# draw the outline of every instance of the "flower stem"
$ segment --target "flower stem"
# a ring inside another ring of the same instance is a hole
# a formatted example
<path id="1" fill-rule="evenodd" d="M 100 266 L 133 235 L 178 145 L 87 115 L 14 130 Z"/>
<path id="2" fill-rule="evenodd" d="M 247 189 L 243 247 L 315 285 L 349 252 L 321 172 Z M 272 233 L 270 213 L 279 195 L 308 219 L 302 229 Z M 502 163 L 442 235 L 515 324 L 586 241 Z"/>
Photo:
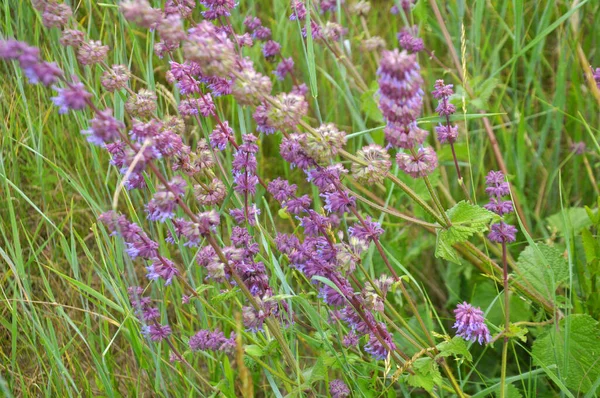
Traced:
<path id="1" fill-rule="evenodd" d="M 502 244 L 503 271 L 504 293 L 505 326 L 503 342 L 501 373 L 500 388 L 500 398 L 504 398 L 506 391 L 505 387 L 506 379 L 507 356 L 508 352 L 508 341 L 509 343 L 508 333 L 510 329 L 509 297 L 508 280 L 507 250 L 505 241 Z"/>

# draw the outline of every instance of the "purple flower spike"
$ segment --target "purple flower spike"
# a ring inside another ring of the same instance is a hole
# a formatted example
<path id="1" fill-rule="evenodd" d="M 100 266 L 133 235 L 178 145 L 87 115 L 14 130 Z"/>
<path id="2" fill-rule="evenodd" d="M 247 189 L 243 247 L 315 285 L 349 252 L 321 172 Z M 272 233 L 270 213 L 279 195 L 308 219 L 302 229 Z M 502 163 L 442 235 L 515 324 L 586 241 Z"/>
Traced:
<path id="1" fill-rule="evenodd" d="M 329 386 L 331 395 L 332 398 L 345 398 L 349 396 L 350 395 L 350 391 L 348 387 L 343 381 L 339 379 L 336 379 L 331 381 Z"/>
<path id="2" fill-rule="evenodd" d="M 151 340 L 155 342 L 159 342 L 163 340 L 169 336 L 172 332 L 170 326 L 166 325 L 161 325 L 158 324 L 154 325 L 150 325 L 146 326 L 143 330 L 143 334 Z"/>
<path id="3" fill-rule="evenodd" d="M 59 113 L 62 114 L 66 113 L 70 110 L 79 110 L 84 109 L 87 105 L 87 101 L 91 98 L 91 94 L 86 90 L 84 85 L 80 82 L 75 82 L 65 88 L 53 87 L 58 93 L 58 95 L 51 98 L 54 104 L 59 107 Z"/>
<path id="4" fill-rule="evenodd" d="M 489 331 L 484 321 L 483 313 L 480 308 L 473 307 L 471 304 L 464 302 L 458 305 L 454 312 L 457 320 L 452 328 L 457 329 L 457 335 L 469 341 L 474 342 L 478 340 L 479 344 L 489 343 L 491 339 Z"/>
<path id="5" fill-rule="evenodd" d="M 423 177 L 432 173 L 437 168 L 438 162 L 436 152 L 430 147 L 423 147 L 418 149 L 414 155 L 410 153 L 403 152 L 399 152 L 396 157 L 399 168 L 414 178 Z"/>
<path id="6" fill-rule="evenodd" d="M 511 225 L 504 222 L 500 222 L 491 226 L 490 234 L 489 232 L 488 237 L 491 241 L 499 243 L 508 243 L 516 241 L 517 228 Z"/>

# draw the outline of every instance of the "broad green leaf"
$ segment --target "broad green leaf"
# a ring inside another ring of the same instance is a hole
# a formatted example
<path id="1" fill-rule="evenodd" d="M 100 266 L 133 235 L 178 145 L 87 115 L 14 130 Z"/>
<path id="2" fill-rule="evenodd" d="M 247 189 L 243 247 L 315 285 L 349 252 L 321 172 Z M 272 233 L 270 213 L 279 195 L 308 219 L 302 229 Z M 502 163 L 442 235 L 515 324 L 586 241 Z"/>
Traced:
<path id="1" fill-rule="evenodd" d="M 568 316 L 560 321 L 558 331 L 554 324 L 547 327 L 547 332 L 536 340 L 533 345 L 532 354 L 536 365 L 546 368 L 555 364 L 558 368 L 558 376 L 566 386 L 577 392 L 587 392 L 600 376 L 600 330 L 598 326 L 598 322 L 588 315 L 580 314 L 576 314 Z"/>
<path id="2" fill-rule="evenodd" d="M 517 279 L 521 279 L 530 284 L 545 297 L 553 300 L 555 292 L 559 285 L 567 279 L 569 274 L 568 264 L 561 251 L 557 248 L 537 243 L 537 247 L 529 246 L 523 250 L 519 256 L 517 264 L 519 271 L 516 276 Z"/>
<path id="3" fill-rule="evenodd" d="M 407 380 L 408 384 L 414 387 L 422 388 L 429 392 L 433 392 L 434 386 L 442 384 L 442 379 L 438 365 L 432 358 L 427 357 L 423 357 L 416 360 L 413 364 L 412 369 L 415 373 L 407 375 Z"/>
<path id="4" fill-rule="evenodd" d="M 452 356 L 462 359 L 462 358 L 466 358 L 468 361 L 472 361 L 472 356 L 467 347 L 465 340 L 457 336 L 448 341 L 445 341 L 437 345 L 438 350 L 440 351 L 436 357 L 436 358 Z"/>
<path id="5" fill-rule="evenodd" d="M 474 234 L 486 231 L 490 222 L 497 219 L 497 215 L 479 206 L 470 204 L 465 201 L 461 201 L 445 212 L 452 223 L 451 228 L 438 230 L 436 249 L 435 253 L 436 257 L 445 259 L 455 263 L 460 263 L 460 259 L 457 252 L 452 246 L 457 243 L 465 242 Z"/>
<path id="6" fill-rule="evenodd" d="M 564 219 L 566 216 L 569 220 L 568 222 L 575 233 L 579 232 L 583 228 L 589 227 L 592 223 L 585 208 L 577 207 L 573 207 L 552 215 L 547 218 L 548 225 L 551 231 L 558 231 L 559 233 L 563 233 L 568 230 Z"/>
<path id="7" fill-rule="evenodd" d="M 506 385 L 505 396 L 505 398 L 521 398 L 522 396 L 520 390 L 516 388 L 513 384 L 510 383 Z M 495 392 L 496 393 L 496 397 L 500 397 L 500 388 L 498 387 Z"/>

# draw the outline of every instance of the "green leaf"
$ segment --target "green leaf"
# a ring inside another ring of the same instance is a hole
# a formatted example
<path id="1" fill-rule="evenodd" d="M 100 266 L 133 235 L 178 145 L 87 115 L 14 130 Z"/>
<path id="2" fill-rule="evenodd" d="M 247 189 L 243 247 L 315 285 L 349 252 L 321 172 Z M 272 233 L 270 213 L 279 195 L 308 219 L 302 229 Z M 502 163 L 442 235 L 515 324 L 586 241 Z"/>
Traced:
<path id="1" fill-rule="evenodd" d="M 569 274 L 568 264 L 562 253 L 559 249 L 543 244 L 538 244 L 535 246 L 529 246 L 523 250 L 519 256 L 517 264 L 519 272 L 515 277 L 530 284 L 540 293 L 545 297 L 552 300 L 555 292 L 559 285 L 567 279 Z"/>
<path id="2" fill-rule="evenodd" d="M 438 350 L 440 351 L 436 358 L 453 356 L 459 358 L 465 358 L 469 361 L 472 361 L 472 356 L 469 351 L 466 344 L 465 340 L 455 335 L 451 340 L 443 342 L 437 345 Z"/>
<path id="3" fill-rule="evenodd" d="M 592 262 L 599 257 L 598 254 L 599 250 L 597 241 L 594 237 L 590 230 L 586 229 L 582 229 L 581 234 L 582 241 L 587 263 L 591 263 Z"/>
<path id="4" fill-rule="evenodd" d="M 415 361 L 412 367 L 414 374 L 409 374 L 407 377 L 408 384 L 414 387 L 422 388 L 431 393 L 436 385 L 440 385 L 442 382 L 442 378 L 437 363 L 432 358 L 424 357 L 425 358 L 420 358 Z"/>
<path id="5" fill-rule="evenodd" d="M 578 392 L 587 392 L 600 376 L 600 330 L 598 326 L 598 322 L 588 315 L 580 314 L 575 314 L 568 316 L 560 321 L 558 330 L 553 324 L 549 326 L 546 333 L 538 338 L 533 345 L 532 354 L 535 364 L 544 368 L 554 365 L 558 366 L 558 376 L 566 386 Z"/>
<path id="6" fill-rule="evenodd" d="M 260 346 L 256 345 L 246 345 L 244 348 L 245 352 L 249 355 L 260 358 L 264 355 L 264 351 L 263 350 Z"/>
<path id="7" fill-rule="evenodd" d="M 522 396 L 521 392 L 514 385 L 510 383 L 506 385 L 505 398 L 521 398 Z M 495 392 L 497 397 L 500 397 L 500 388 L 498 387 Z"/>
<path id="8" fill-rule="evenodd" d="M 490 222 L 498 218 L 496 214 L 476 205 L 472 205 L 465 201 L 461 201 L 445 212 L 453 225 L 447 229 L 439 229 L 438 231 L 435 255 L 439 258 L 443 258 L 449 261 L 459 264 L 460 260 L 457 252 L 452 246 L 457 243 L 465 242 L 474 234 L 486 231 Z"/>
<path id="9" fill-rule="evenodd" d="M 378 106 L 376 97 L 376 93 L 378 89 L 378 86 L 376 82 L 373 82 L 368 90 L 364 92 L 361 96 L 361 110 L 367 117 L 376 122 L 383 123 L 384 119 L 382 114 Z"/>
<path id="10" fill-rule="evenodd" d="M 506 335 L 507 337 L 512 338 L 517 338 L 521 340 L 522 342 L 526 342 L 527 340 L 526 334 L 529 332 L 527 328 L 516 326 L 518 325 L 510 324 L 509 327 L 509 331 Z"/>
<path id="11" fill-rule="evenodd" d="M 592 225 L 592 223 L 585 208 L 577 207 L 573 207 L 552 215 L 547 218 L 548 225 L 551 231 L 564 232 L 568 230 L 567 226 L 571 227 L 575 233 L 579 232 L 581 229 L 586 228 Z M 568 218 L 567 225 L 565 225 L 565 218 Z"/>

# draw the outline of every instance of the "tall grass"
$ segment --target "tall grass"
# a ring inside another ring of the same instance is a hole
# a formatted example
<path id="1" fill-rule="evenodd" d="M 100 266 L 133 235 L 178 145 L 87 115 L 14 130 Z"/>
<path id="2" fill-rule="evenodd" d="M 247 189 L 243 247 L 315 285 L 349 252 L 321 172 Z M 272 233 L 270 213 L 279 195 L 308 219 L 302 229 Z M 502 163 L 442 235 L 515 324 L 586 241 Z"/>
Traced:
<path id="1" fill-rule="evenodd" d="M 245 332 L 238 304 L 244 296 L 220 291 L 225 287 L 203 283 L 204 274 L 194 263 L 195 252 L 178 246 L 185 279 L 201 296 L 186 307 L 179 304 L 186 290 L 180 282 L 166 287 L 147 284 L 143 267 L 123 254 L 124 245 L 97 223 L 96 216 L 112 207 L 119 179 L 104 150 L 89 145 L 79 131 L 88 127 L 85 113 L 59 115 L 48 100 L 49 89 L 30 85 L 15 64 L 0 63 L 0 391 L 7 396 L 208 396 L 196 372 L 225 396 L 329 396 L 328 383 L 337 378 L 344 380 L 355 396 L 416 396 L 429 394 L 397 377 L 395 362 L 370 360 L 362 351 L 341 350 L 342 326 L 334 325 L 314 286 L 285 262 L 272 243 L 278 228 L 289 230 L 289 221 L 263 190 L 254 200 L 264 210 L 256 235 L 275 295 L 287 300 L 303 321 L 283 330 L 298 370 L 286 365 L 271 334 Z M 586 380 L 592 387 L 578 390 L 568 386 L 569 366 L 539 364 L 532 352 L 532 343 L 550 332 L 541 322 L 549 320 L 558 331 L 557 302 L 564 317 L 572 313 L 600 317 L 597 285 L 598 271 L 584 236 L 588 232 L 595 242 L 599 160 L 598 131 L 600 96 L 586 76 L 591 65 L 600 65 L 599 43 L 600 5 L 595 1 L 437 1 L 442 19 L 436 17 L 430 0 L 419 0 L 409 17 L 420 27 L 421 36 L 434 57 L 423 54 L 419 57 L 426 93 L 440 77 L 456 85 L 461 139 L 454 147 L 469 191 L 475 203 L 485 204 L 484 175 L 500 167 L 495 148 L 502 156 L 520 213 L 520 239 L 508 247 L 512 261 L 530 244 L 545 243 L 558 249 L 568 261 L 568 282 L 547 297 L 553 313 L 517 287 L 510 300 L 512 322 L 530 322 L 528 338 L 511 338 L 508 368 L 509 396 L 517 390 L 524 396 L 594 396 L 600 379 Z M 354 86 L 346 64 L 325 47 L 300 36 L 300 25 L 290 21 L 288 1 L 241 1 L 231 18 L 234 29 L 241 30 L 245 15 L 257 15 L 271 28 L 286 56 L 294 56 L 297 78 L 309 85 L 310 125 L 332 122 L 351 135 L 345 148 L 352 154 L 368 143 L 384 144 L 382 122 L 377 116 L 375 100 L 377 57 L 356 51 L 349 56 L 370 88 L 364 94 Z M 464 299 L 484 309 L 493 335 L 502 330 L 503 288 L 491 265 L 467 253 L 458 265 L 435 257 L 436 234 L 366 205 L 360 211 L 379 220 L 386 231 L 380 242 L 395 270 L 403 276 L 427 328 L 439 335 L 452 335 L 452 308 Z M 111 47 L 108 63 L 127 64 L 138 78 L 131 84 L 158 92 L 160 117 L 175 113 L 180 93 L 164 80 L 169 64 L 153 55 L 154 34 L 128 24 L 118 11 L 117 1 L 70 1 L 81 31 Z M 241 336 L 235 353 L 227 356 L 205 352 L 186 356 L 196 371 L 169 361 L 169 346 L 150 343 L 141 333 L 141 326 L 128 301 L 127 286 L 148 285 L 147 293 L 161 300 L 162 317 L 181 331 L 174 339 L 184 350 L 186 337 L 203 328 L 225 327 Z M 0 37 L 13 37 L 40 47 L 43 59 L 58 61 L 68 74 L 78 74 L 101 102 L 111 105 L 118 119 L 124 120 L 126 95 L 106 96 L 100 85 L 101 67 L 79 69 L 73 50 L 59 45 L 60 32 L 43 28 L 40 15 L 25 1 L 2 0 L 0 8 Z M 499 391 L 501 342 L 488 346 L 469 345 L 474 361 L 446 360 L 461 389 L 476 398 Z M 279 135 L 261 139 L 258 171 L 270 180 L 282 176 L 297 184 L 319 204 L 318 191 L 304 182 L 304 174 L 287 166 L 278 153 Z M 389 180 L 372 192 L 349 182 L 352 190 L 384 207 L 435 222 Z M 455 176 L 452 152 L 430 137 L 438 152 L 441 167 L 432 179 L 444 208 L 450 208 L 464 196 Z M 365 21 L 370 34 L 386 38 L 388 49 L 397 47 L 396 34 L 406 22 L 388 12 L 393 2 L 375 2 Z M 397 346 L 412 356 L 420 353 L 399 333 L 417 330 L 416 340 L 428 340 L 399 288 L 389 295 L 390 306 L 407 322 L 395 334 Z M 239 135 L 253 132 L 252 112 L 226 97 L 219 101 L 219 110 Z M 117 209 L 144 224 L 142 205 L 150 199 L 150 192 L 120 190 Z M 371 279 L 388 271 L 373 244 L 361 262 Z M 568 321 L 553 337 L 559 339 L 555 355 L 567 364 L 571 331 Z M 203 119 L 186 132 L 189 142 L 203 140 L 215 122 Z M 431 200 L 425 184 L 392 168 L 392 173 L 422 197 Z M 499 264 L 499 251 L 478 235 L 470 241 Z M 434 102 L 427 101 L 421 126 L 433 132 Z M 430 394 L 442 397 L 455 394 L 445 376 L 445 381 Z M 339 5 L 335 18 L 345 25 L 356 24 Z M 166 228 L 148 227 L 164 249 Z M 572 144 L 583 140 L 589 149 L 582 155 L 572 153 Z M 260 45 L 243 51 L 254 60 L 261 60 Z M 600 353 L 598 335 L 592 334 L 588 348 Z M 290 83 L 275 82 L 273 92 L 290 90 Z M 221 231 L 227 237 L 234 223 L 224 218 Z M 368 33 L 355 27 L 353 35 Z M 450 46 L 459 58 L 456 66 Z M 157 182 L 149 177 L 151 190 Z"/>

